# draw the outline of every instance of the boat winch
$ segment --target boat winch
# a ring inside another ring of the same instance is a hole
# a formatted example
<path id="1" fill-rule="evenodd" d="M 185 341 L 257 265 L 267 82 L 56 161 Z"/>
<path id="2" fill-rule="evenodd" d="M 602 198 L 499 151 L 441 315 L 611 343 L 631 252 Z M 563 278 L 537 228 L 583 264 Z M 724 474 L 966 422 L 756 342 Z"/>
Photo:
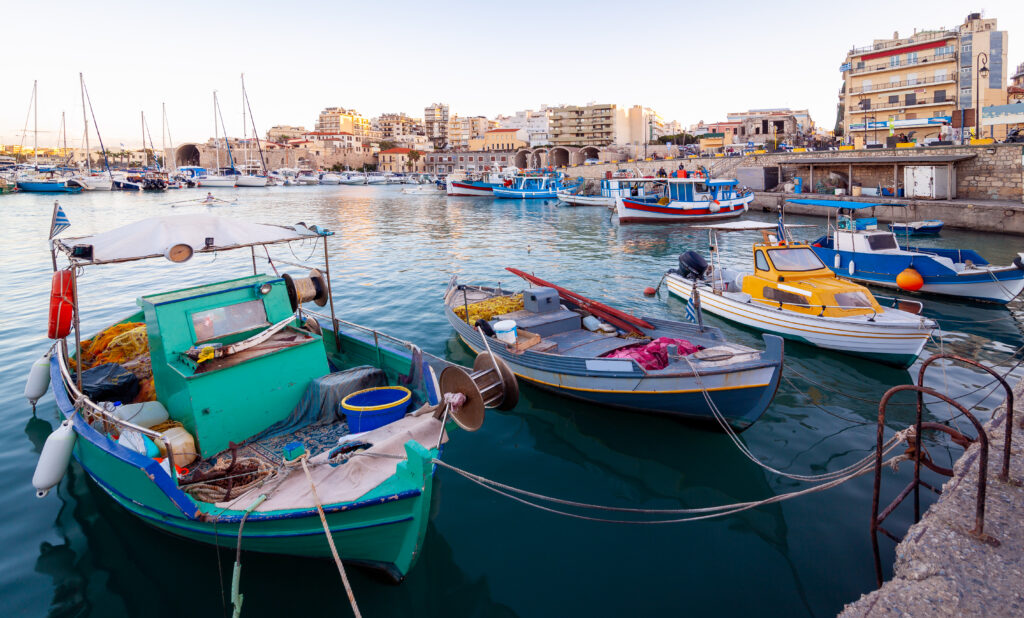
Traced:
<path id="1" fill-rule="evenodd" d="M 322 307 L 328 303 L 328 287 L 324 276 L 318 269 L 311 269 L 307 278 L 295 278 L 288 274 L 281 275 L 285 282 L 288 295 L 293 310 L 297 310 L 300 305 L 309 302 L 313 302 Z"/>
<path id="2" fill-rule="evenodd" d="M 501 410 L 511 410 L 518 402 L 518 385 L 515 375 L 501 358 L 491 353 L 486 352 L 478 355 L 474 362 L 472 372 L 468 372 L 457 366 L 449 366 L 442 371 L 439 382 L 440 390 L 445 394 L 462 394 L 466 400 L 459 402 L 448 401 L 448 406 L 439 406 L 436 416 L 442 417 L 446 407 L 455 423 L 467 431 L 475 431 L 482 426 L 486 408 L 495 408 Z"/>

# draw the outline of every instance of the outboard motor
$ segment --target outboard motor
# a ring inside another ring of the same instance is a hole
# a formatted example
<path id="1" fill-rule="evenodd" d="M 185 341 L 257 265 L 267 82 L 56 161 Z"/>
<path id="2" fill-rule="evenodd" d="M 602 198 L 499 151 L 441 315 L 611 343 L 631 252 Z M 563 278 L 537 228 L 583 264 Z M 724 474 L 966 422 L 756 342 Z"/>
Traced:
<path id="1" fill-rule="evenodd" d="M 679 272 L 682 277 L 689 279 L 703 279 L 708 266 L 706 261 L 700 253 L 690 250 L 679 255 Z"/>

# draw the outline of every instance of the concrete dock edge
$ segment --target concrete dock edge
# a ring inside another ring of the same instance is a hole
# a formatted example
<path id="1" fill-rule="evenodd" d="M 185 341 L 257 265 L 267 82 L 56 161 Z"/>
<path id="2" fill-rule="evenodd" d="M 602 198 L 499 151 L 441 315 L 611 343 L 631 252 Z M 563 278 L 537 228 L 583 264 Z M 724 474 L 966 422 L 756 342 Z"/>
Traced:
<path id="1" fill-rule="evenodd" d="M 845 606 L 840 615 L 845 618 L 907 616 L 1024 616 L 1024 487 L 1001 482 L 996 479 L 1002 465 L 1006 410 L 1004 403 L 985 426 L 989 438 L 988 482 L 984 531 L 999 541 L 998 547 L 984 543 L 966 533 L 973 528 L 978 477 L 978 444 L 973 445 L 955 462 L 954 476 L 945 483 L 940 497 L 908 531 L 902 542 L 897 545 L 893 577 L 880 588 Z M 1024 480 L 1024 431 L 1019 428 L 1024 411 L 1016 404 L 1010 470 L 1011 479 Z M 891 544 L 882 537 L 883 564 L 891 555 Z M 1016 402 L 1024 395 L 1023 380 L 1013 388 Z M 912 508 L 908 502 L 899 508 Z"/>

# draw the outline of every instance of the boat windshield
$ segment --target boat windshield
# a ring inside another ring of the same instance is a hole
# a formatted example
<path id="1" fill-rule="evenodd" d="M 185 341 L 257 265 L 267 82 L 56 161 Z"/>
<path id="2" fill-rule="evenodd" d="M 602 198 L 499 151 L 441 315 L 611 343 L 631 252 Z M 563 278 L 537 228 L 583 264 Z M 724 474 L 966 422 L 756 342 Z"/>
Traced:
<path id="1" fill-rule="evenodd" d="M 899 249 L 898 245 L 894 235 L 890 233 L 888 234 L 874 234 L 867 236 L 868 246 L 875 251 L 891 249 Z"/>
<path id="2" fill-rule="evenodd" d="M 869 298 L 864 292 L 858 291 L 852 292 L 836 293 L 834 297 L 837 305 L 844 308 L 873 308 Z"/>
<path id="3" fill-rule="evenodd" d="M 769 256 L 776 270 L 783 271 L 807 271 L 825 268 L 824 264 L 812 250 L 808 248 L 789 248 L 787 249 L 774 249 L 769 251 Z"/>

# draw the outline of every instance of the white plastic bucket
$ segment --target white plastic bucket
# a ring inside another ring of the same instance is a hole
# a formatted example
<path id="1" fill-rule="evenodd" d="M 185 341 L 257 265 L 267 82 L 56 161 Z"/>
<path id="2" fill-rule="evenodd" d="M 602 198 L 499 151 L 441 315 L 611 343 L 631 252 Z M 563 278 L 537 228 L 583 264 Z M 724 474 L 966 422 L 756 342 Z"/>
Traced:
<path id="1" fill-rule="evenodd" d="M 517 340 L 516 323 L 514 320 L 503 320 L 495 323 L 493 326 L 496 338 L 505 343 L 510 344 L 515 344 Z"/>

